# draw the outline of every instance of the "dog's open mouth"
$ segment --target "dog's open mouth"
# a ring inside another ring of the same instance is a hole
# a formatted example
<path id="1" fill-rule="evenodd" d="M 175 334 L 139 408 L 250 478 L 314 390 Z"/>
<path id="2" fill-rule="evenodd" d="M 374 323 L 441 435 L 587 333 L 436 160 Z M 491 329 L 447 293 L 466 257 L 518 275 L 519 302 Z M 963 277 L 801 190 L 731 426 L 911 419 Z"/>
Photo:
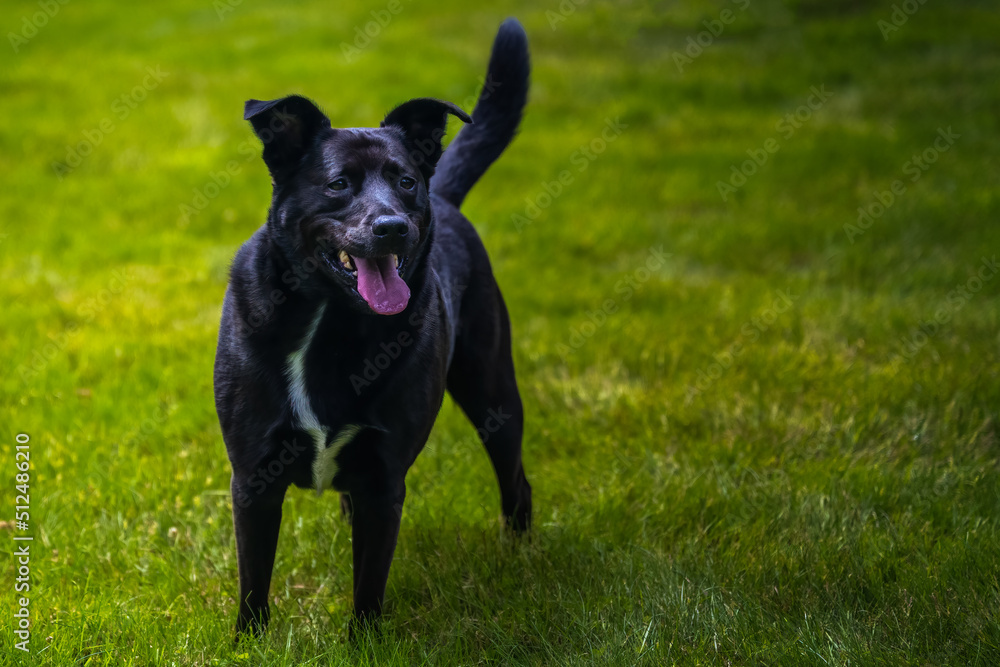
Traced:
<path id="1" fill-rule="evenodd" d="M 393 254 L 380 257 L 355 257 L 341 249 L 336 259 L 323 252 L 323 259 L 335 270 L 348 272 L 357 282 L 357 291 L 373 311 L 382 315 L 392 315 L 403 311 L 407 306 L 410 296 L 410 289 L 400 276 L 407 258 Z"/>

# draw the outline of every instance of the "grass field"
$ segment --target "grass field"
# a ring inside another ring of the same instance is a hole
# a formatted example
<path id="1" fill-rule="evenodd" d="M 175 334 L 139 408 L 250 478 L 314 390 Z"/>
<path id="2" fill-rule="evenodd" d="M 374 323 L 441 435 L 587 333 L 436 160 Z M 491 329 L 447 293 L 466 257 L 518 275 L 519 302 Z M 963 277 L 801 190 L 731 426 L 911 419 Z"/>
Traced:
<path id="1" fill-rule="evenodd" d="M 0 62 L 0 406 L 6 467 L 3 518 L 14 518 L 16 433 L 30 434 L 30 653 L 14 649 L 17 560 L 4 559 L 0 663 L 55 665 L 563 665 L 995 665 L 1000 663 L 1000 282 L 995 264 L 1000 241 L 1000 14 L 992 2 L 866 2 L 862 0 L 570 1 L 490 3 L 263 3 L 235 0 L 141 4 L 6 1 Z M 226 459 L 212 400 L 211 369 L 228 262 L 265 216 L 270 187 L 257 142 L 241 117 L 243 100 L 301 93 L 319 101 L 337 126 L 374 125 L 396 103 L 417 95 L 446 98 L 471 108 L 496 26 L 509 14 L 525 23 L 533 50 L 533 88 L 521 135 L 473 192 L 464 209 L 484 237 L 512 315 L 518 373 L 526 410 L 526 468 L 536 496 L 532 542 L 515 545 L 502 532 L 494 473 L 471 428 L 448 399 L 429 443 L 409 475 L 407 505 L 388 589 L 385 637 L 353 647 L 345 642 L 351 599 L 350 533 L 333 494 L 289 493 L 274 578 L 271 633 L 261 641 L 232 648 L 236 570 Z M 7 521 L 0 533 L 14 551 L 21 532 Z"/>

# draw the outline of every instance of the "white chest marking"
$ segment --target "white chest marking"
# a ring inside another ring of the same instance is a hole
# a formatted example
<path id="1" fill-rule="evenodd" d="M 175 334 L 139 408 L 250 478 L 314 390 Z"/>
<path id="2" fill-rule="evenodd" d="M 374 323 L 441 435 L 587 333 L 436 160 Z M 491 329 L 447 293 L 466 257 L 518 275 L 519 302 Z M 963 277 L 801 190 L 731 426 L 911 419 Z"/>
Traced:
<path id="1" fill-rule="evenodd" d="M 321 495 L 323 490 L 329 487 L 338 469 L 336 461 L 336 456 L 344 446 L 350 442 L 361 429 L 360 425 L 346 425 L 337 434 L 328 447 L 324 447 L 320 442 L 316 441 L 316 454 L 313 464 L 313 478 L 315 487 L 317 491 L 317 495 Z"/>
<path id="2" fill-rule="evenodd" d="M 318 309 L 298 348 L 288 355 L 286 365 L 286 374 L 289 384 L 289 397 L 297 427 L 305 431 L 312 437 L 315 451 L 313 466 L 313 482 L 318 494 L 328 487 L 337 471 L 336 456 L 342 447 L 351 441 L 362 427 L 355 425 L 346 425 L 336 435 L 328 448 L 326 445 L 329 429 L 321 423 L 312 408 L 309 396 L 307 392 L 305 360 L 311 343 L 322 319 L 326 306 L 325 301 Z"/>

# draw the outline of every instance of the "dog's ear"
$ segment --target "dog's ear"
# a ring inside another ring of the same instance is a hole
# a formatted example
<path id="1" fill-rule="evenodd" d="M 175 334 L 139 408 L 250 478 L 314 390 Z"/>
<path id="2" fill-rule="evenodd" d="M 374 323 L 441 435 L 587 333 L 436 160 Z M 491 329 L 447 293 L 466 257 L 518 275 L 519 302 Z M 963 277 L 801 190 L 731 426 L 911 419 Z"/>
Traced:
<path id="1" fill-rule="evenodd" d="M 472 123 L 472 118 L 456 105 L 452 103 L 431 98 L 417 98 L 404 103 L 392 110 L 381 123 L 381 127 L 393 126 L 401 128 L 406 138 L 411 159 L 423 174 L 425 182 L 429 182 L 435 167 L 442 153 L 441 141 L 445 134 L 448 113 L 467 123 Z"/>
<path id="2" fill-rule="evenodd" d="M 276 178 L 293 170 L 319 134 L 331 126 L 330 121 L 314 103 L 303 97 L 295 95 L 270 101 L 248 100 L 245 104 L 244 119 L 250 121 L 256 134 L 263 142 L 263 158 L 272 176 Z"/>

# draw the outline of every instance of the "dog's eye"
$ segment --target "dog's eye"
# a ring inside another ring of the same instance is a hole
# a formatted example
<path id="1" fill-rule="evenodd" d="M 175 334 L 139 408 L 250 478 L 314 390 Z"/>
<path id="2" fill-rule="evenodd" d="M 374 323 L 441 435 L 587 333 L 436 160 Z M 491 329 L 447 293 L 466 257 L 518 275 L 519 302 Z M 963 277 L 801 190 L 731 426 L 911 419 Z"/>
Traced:
<path id="1" fill-rule="evenodd" d="M 412 177 L 404 176 L 399 180 L 399 184 L 403 189 L 410 190 L 415 186 L 416 182 Z"/>
<path id="2" fill-rule="evenodd" d="M 342 177 L 328 183 L 326 187 L 330 190 L 335 191 L 342 191 L 348 188 L 348 183 L 347 179 Z"/>

